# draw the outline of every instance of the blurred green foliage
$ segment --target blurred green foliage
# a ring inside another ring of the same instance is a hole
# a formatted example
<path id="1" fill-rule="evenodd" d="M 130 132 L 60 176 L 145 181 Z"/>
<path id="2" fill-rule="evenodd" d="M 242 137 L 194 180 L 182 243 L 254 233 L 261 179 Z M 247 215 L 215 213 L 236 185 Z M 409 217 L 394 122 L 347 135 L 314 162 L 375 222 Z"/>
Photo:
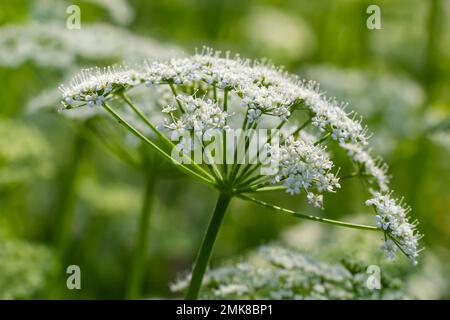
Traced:
<path id="1" fill-rule="evenodd" d="M 82 28 L 94 23 L 103 23 L 152 42 L 180 48 L 189 54 L 205 45 L 251 58 L 269 58 L 289 71 L 322 83 L 322 89 L 348 102 L 351 108 L 360 112 L 375 135 L 380 137 L 376 144 L 391 167 L 393 189 L 411 204 L 413 216 L 419 219 L 426 253 L 415 270 L 396 264 L 385 267 L 383 260 L 371 254 L 361 256 L 357 253 L 376 248 L 378 241 L 366 241 L 354 251 L 356 240 L 344 241 L 340 232 L 325 240 L 319 231 L 296 230 L 295 234 L 306 234 L 315 240 L 310 248 L 316 257 L 340 260 L 344 255 L 357 256 L 365 265 L 378 264 L 406 283 L 409 290 L 408 295 L 423 298 L 450 298 L 450 280 L 439 275 L 449 273 L 450 245 L 450 134 L 448 126 L 450 106 L 450 2 L 445 0 L 388 0 L 302 1 L 257 0 L 243 1 L 195 0 L 63 1 L 55 0 L 31 1 L 2 0 L 0 4 L 0 32 L 12 24 L 51 23 L 64 29 L 67 16 L 65 9 L 70 4 L 80 5 Z M 129 272 L 145 179 L 149 172 L 156 172 L 149 244 L 146 254 L 142 297 L 172 297 L 168 284 L 179 274 L 190 268 L 207 222 L 216 194 L 206 187 L 158 166 L 147 165 L 145 154 L 107 121 L 96 119 L 73 121 L 53 111 L 28 111 L 27 104 L 46 90 L 52 90 L 79 68 L 120 62 L 124 57 L 117 55 L 95 59 L 96 36 L 100 40 L 104 34 L 96 34 L 88 46 L 95 54 L 76 56 L 68 66 L 36 63 L 36 57 L 46 55 L 46 46 L 55 45 L 45 39 L 35 51 L 32 47 L 20 53 L 30 56 L 16 65 L 6 62 L 20 55 L 0 58 L 0 233 L 6 236 L 0 242 L 0 298 L 123 298 Z M 267 242 L 286 237 L 286 229 L 299 222 L 237 200 L 232 203 L 217 240 L 212 265 Z M 326 197 L 327 209 L 313 214 L 336 218 L 363 211 L 363 195 L 358 181 L 350 181 L 347 191 Z M 59 277 L 65 278 L 65 265 L 78 264 L 82 271 L 82 291 L 68 291 L 62 278 L 55 287 L 49 264 L 51 254 L 59 261 Z M 270 200 L 300 211 L 313 212 L 312 208 L 293 197 L 278 193 L 265 196 Z M 366 29 L 366 9 L 369 4 L 377 4 L 381 7 L 382 30 Z M 52 99 L 44 100 L 47 110 L 55 110 L 59 107 Z M 15 35 L 15 41 L 25 43 L 30 35 Z M 114 145 L 106 146 L 100 142 L 109 136 Z M 66 221 L 61 222 L 61 212 L 70 212 Z M 8 46 L 0 37 L 0 52 Z M 289 246 L 295 246 L 295 238 L 287 237 Z"/>

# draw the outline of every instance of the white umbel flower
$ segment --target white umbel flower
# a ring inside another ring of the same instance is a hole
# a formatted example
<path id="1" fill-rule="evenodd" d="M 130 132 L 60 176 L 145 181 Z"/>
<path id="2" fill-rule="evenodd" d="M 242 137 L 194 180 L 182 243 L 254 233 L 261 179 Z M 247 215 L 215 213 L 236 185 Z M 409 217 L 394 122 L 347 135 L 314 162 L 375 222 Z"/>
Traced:
<path id="1" fill-rule="evenodd" d="M 341 187 L 337 172 L 333 170 L 334 165 L 323 144 L 328 137 L 338 142 L 338 144 L 358 166 L 358 170 L 348 177 L 359 176 L 377 185 L 376 189 L 381 192 L 366 202 L 375 206 L 378 213 L 377 224 L 406 255 L 416 261 L 419 236 L 414 235 L 413 225 L 408 223 L 406 216 L 407 211 L 390 198 L 387 166 L 378 159 L 372 157 L 368 144 L 367 128 L 361 124 L 361 118 L 354 113 L 345 111 L 346 105 L 326 97 L 315 82 L 303 81 L 270 64 L 242 59 L 238 56 L 230 58 L 228 54 L 224 57 L 219 53 L 206 48 L 202 53 L 184 58 L 175 58 L 164 61 L 145 62 L 144 66 L 132 68 L 122 67 L 83 71 L 72 83 L 70 87 L 61 87 L 64 108 L 71 108 L 83 105 L 89 105 L 95 108 L 101 105 L 109 109 L 105 102 L 115 96 L 126 99 L 121 93 L 143 84 L 162 98 L 158 104 L 165 120 L 156 127 L 168 131 L 171 139 L 182 138 L 176 148 L 185 149 L 187 156 L 192 149 L 192 139 L 186 137 L 205 133 L 212 129 L 222 133 L 229 129 L 243 129 L 280 128 L 292 125 L 291 116 L 294 111 L 301 110 L 307 111 L 306 121 L 281 139 L 279 145 L 266 144 L 265 148 L 271 162 L 278 169 L 264 175 L 258 169 L 260 164 L 231 165 L 230 171 L 221 163 L 207 168 L 212 174 L 204 173 L 207 182 L 214 181 L 219 190 L 232 190 L 237 194 L 284 189 L 292 195 L 304 193 L 308 202 L 316 207 L 323 208 L 323 197 L 326 192 L 334 192 Z M 308 124 L 310 129 L 320 132 L 320 138 L 302 131 Z M 392 257 L 393 250 L 390 242 L 385 244 L 384 249 Z M 228 113 L 228 101 L 235 101 L 233 112 Z M 240 112 L 242 117 L 233 117 Z M 219 174 L 221 169 L 226 176 Z M 271 206 L 276 209 L 287 209 Z"/>
<path id="2" fill-rule="evenodd" d="M 122 67 L 109 67 L 104 69 L 97 68 L 91 69 L 86 69 L 72 79 L 72 83 L 70 87 L 62 85 L 59 88 L 62 93 L 63 105 L 66 108 L 71 108 L 86 104 L 90 106 L 101 105 L 107 96 L 114 90 L 122 90 L 136 85 L 140 82 L 142 78 L 138 72 L 130 68 Z"/>
<path id="3" fill-rule="evenodd" d="M 174 131 L 179 131 L 192 130 L 196 133 L 203 133 L 211 129 L 215 129 L 219 130 L 227 127 L 225 120 L 229 115 L 219 107 L 217 103 L 209 99 L 205 100 L 197 98 L 193 98 L 192 96 L 186 96 L 178 95 L 177 99 L 183 107 L 185 112 L 181 115 L 180 119 L 176 120 L 174 119 L 167 123 L 166 127 Z M 168 108 L 164 109 L 168 111 Z"/>
<path id="4" fill-rule="evenodd" d="M 361 173 L 368 176 L 374 179 L 378 186 L 381 191 L 387 191 L 390 177 L 387 174 L 388 166 L 380 158 L 374 159 L 370 154 L 364 147 L 359 144 L 355 143 L 341 143 L 340 145 L 343 149 L 347 150 L 348 155 L 352 158 L 352 160 L 360 166 L 362 171 Z"/>
<path id="5" fill-rule="evenodd" d="M 242 98 L 242 105 L 252 110 L 251 119 L 257 118 L 252 115 L 266 114 L 276 116 L 283 120 L 289 118 L 293 108 L 302 103 L 314 114 L 313 124 L 322 130 L 330 132 L 333 139 L 343 142 L 359 142 L 366 144 L 366 129 L 361 126 L 361 120 L 355 120 L 356 116 L 345 112 L 342 105 L 338 104 L 335 100 L 326 98 L 319 90 L 318 85 L 312 82 L 299 81 L 297 77 L 288 74 L 282 70 L 269 65 L 243 60 L 238 57 L 234 59 L 220 57 L 220 53 L 207 50 L 203 53 L 188 58 L 174 59 L 163 62 L 155 62 L 146 65 L 146 81 L 155 84 L 167 83 L 182 84 L 188 84 L 194 81 L 203 81 L 220 89 L 225 89 L 236 92 Z"/>
<path id="6" fill-rule="evenodd" d="M 382 248 L 386 252 L 387 256 L 393 258 L 395 250 L 393 248 L 395 245 L 403 251 L 411 260 L 415 265 L 417 262 L 417 257 L 420 250 L 418 241 L 420 240 L 421 236 L 416 230 L 417 222 L 409 223 L 408 214 L 411 210 L 410 208 L 404 208 L 398 200 L 391 198 L 391 193 L 384 194 L 379 192 L 373 192 L 373 198 L 366 201 L 366 205 L 374 207 L 377 214 L 375 218 L 376 220 L 376 225 L 386 233 L 390 239 L 388 239 Z"/>
<path id="7" fill-rule="evenodd" d="M 307 193 L 307 198 L 310 203 L 317 207 L 322 207 L 322 203 L 323 199 L 321 195 L 317 195 L 309 190 L 313 190 L 319 193 L 335 191 L 335 188 L 340 188 L 339 179 L 330 171 L 333 167 L 333 163 L 330 159 L 324 148 L 317 146 L 302 139 L 296 139 L 292 136 L 287 138 L 284 144 L 278 147 L 270 146 L 267 147 L 272 161 L 276 161 L 279 165 L 279 172 L 273 176 L 273 183 L 282 183 L 287 187 L 286 191 L 291 194 L 298 194 L 304 189 Z"/>

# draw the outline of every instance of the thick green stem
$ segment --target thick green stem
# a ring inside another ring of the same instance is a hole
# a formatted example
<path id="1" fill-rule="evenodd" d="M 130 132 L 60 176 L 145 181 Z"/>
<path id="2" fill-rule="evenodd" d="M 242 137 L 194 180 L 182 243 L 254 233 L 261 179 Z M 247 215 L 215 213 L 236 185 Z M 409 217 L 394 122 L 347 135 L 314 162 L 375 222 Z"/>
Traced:
<path id="1" fill-rule="evenodd" d="M 136 233 L 134 250 L 133 255 L 130 276 L 126 290 L 126 299 L 135 299 L 140 297 L 142 287 L 143 271 L 144 270 L 146 254 L 149 240 L 150 220 L 152 198 L 155 182 L 154 174 L 149 173 L 146 178 L 146 182 L 144 194 L 142 200 L 142 204 L 138 228 Z"/>
<path id="2" fill-rule="evenodd" d="M 203 239 L 195 264 L 187 294 L 186 299 L 194 300 L 197 299 L 202 280 L 211 255 L 215 240 L 224 216 L 224 214 L 232 198 L 231 194 L 225 193 L 220 193 L 215 209 L 212 216 L 206 233 Z"/>

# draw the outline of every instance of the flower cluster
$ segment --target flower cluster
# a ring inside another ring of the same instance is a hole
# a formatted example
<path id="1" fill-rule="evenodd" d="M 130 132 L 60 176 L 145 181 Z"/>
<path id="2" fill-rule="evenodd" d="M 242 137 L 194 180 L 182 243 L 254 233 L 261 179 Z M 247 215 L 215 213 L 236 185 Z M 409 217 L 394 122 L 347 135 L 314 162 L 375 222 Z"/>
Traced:
<path id="1" fill-rule="evenodd" d="M 200 294 L 202 298 L 209 299 L 339 299 L 403 299 L 407 296 L 397 288 L 394 283 L 384 282 L 381 290 L 369 290 L 366 285 L 367 275 L 364 267 L 357 271 L 343 264 L 328 264 L 294 250 L 276 245 L 266 245 L 251 253 L 247 259 L 229 263 L 228 265 L 213 269 L 206 273 Z M 178 292 L 185 289 L 189 280 L 189 276 L 179 280 L 171 286 L 172 291 Z"/>
<path id="2" fill-rule="evenodd" d="M 358 166 L 358 171 L 349 175 L 364 177 L 368 182 L 377 184 L 375 189 L 385 194 L 389 191 L 387 167 L 380 159 L 372 157 L 368 144 L 367 128 L 361 124 L 361 120 L 355 113 L 345 111 L 346 106 L 326 97 L 315 82 L 303 81 L 270 64 L 242 59 L 238 56 L 230 58 L 228 54 L 224 57 L 219 53 L 206 48 L 203 52 L 186 58 L 175 58 L 164 61 L 146 62 L 143 67 L 128 68 L 124 67 L 87 70 L 74 79 L 70 87 L 61 86 L 64 108 L 71 108 L 86 104 L 92 106 L 101 105 L 109 99 L 141 84 L 154 89 L 157 95 L 161 92 L 161 102 L 162 114 L 168 115 L 157 127 L 167 129 L 173 140 L 187 133 L 204 133 L 210 129 L 221 131 L 242 128 L 236 125 L 239 112 L 243 119 L 242 129 L 262 128 L 265 120 L 271 119 L 279 123 L 268 126 L 280 128 L 291 119 L 292 114 L 298 110 L 306 110 L 308 115 L 305 124 L 283 138 L 278 146 L 266 145 L 271 163 L 278 164 L 278 171 L 272 175 L 260 176 L 255 171 L 243 169 L 241 176 L 237 165 L 231 172 L 226 183 L 235 183 L 236 190 L 257 190 L 275 184 L 282 184 L 289 194 L 299 194 L 303 190 L 309 203 L 317 207 L 323 207 L 323 194 L 340 188 L 339 177 L 332 170 L 334 165 L 322 144 L 330 136 Z M 399 240 L 393 243 L 402 249 L 408 245 L 407 256 L 416 258 L 417 246 L 413 247 L 404 232 L 389 228 L 384 230 L 386 234 Z M 310 129 L 321 133 L 321 138 L 305 138 L 301 130 L 310 124 Z M 229 112 L 225 104 L 228 100 L 237 102 L 237 112 Z M 177 147 L 190 142 L 182 139 Z M 385 246 L 392 247 L 389 241 Z"/>
<path id="3" fill-rule="evenodd" d="M 134 86 L 140 82 L 140 77 L 137 71 L 129 68 L 120 67 L 118 68 L 111 68 L 109 67 L 104 69 L 86 69 L 72 79 L 72 85 L 68 88 L 63 85 L 60 88 L 63 100 L 62 102 L 65 108 L 70 108 L 86 104 L 90 106 L 98 105 L 99 106 L 104 102 L 106 97 L 114 90 L 118 91 L 126 89 L 127 87 Z"/>
<path id="4" fill-rule="evenodd" d="M 387 191 L 390 177 L 387 175 L 388 165 L 382 161 L 381 158 L 375 159 L 372 157 L 368 151 L 364 149 L 364 147 L 359 144 L 349 143 L 342 143 L 340 146 L 347 151 L 348 155 L 352 158 L 355 163 L 359 165 L 362 174 L 369 177 L 370 179 L 374 179 L 378 186 L 381 191 Z"/>
<path id="5" fill-rule="evenodd" d="M 273 176 L 272 183 L 278 183 L 282 182 L 287 188 L 287 192 L 291 194 L 299 194 L 302 189 L 306 191 L 308 201 L 317 207 L 322 207 L 323 203 L 323 198 L 321 194 L 317 195 L 310 191 L 312 189 L 320 193 L 325 192 L 333 192 L 335 188 L 340 188 L 339 179 L 330 171 L 334 165 L 323 148 L 310 143 L 305 139 L 300 138 L 296 139 L 290 135 L 283 145 L 275 147 L 267 146 L 272 161 L 276 161 L 279 166 L 279 171 Z"/>
<path id="6" fill-rule="evenodd" d="M 419 246 L 418 242 L 421 236 L 416 230 L 416 222 L 410 223 L 408 219 L 408 213 L 410 212 L 410 208 L 404 208 L 400 202 L 395 199 L 392 199 L 390 193 L 384 194 L 379 192 L 375 192 L 372 199 L 366 200 L 366 205 L 374 207 L 377 213 L 376 218 L 376 225 L 386 232 L 386 233 L 389 238 L 382 247 L 388 257 L 393 258 L 395 250 L 398 248 L 404 252 L 412 261 L 415 264 L 417 264 L 417 258 L 419 250 Z"/>
<path id="7" fill-rule="evenodd" d="M 327 98 L 320 92 L 318 84 L 312 81 L 303 82 L 302 92 L 306 105 L 310 107 L 314 115 L 311 122 L 323 132 L 327 131 L 331 133 L 333 139 L 338 141 L 341 143 L 348 141 L 355 142 L 359 142 L 364 145 L 367 144 L 367 127 L 362 127 L 361 123 L 362 119 L 360 117 L 357 121 L 355 112 L 345 113 L 346 104 L 340 104 L 333 98 Z"/>
<path id="8" fill-rule="evenodd" d="M 228 116 L 227 112 L 223 111 L 216 102 L 214 102 L 210 99 L 205 100 L 188 96 L 180 95 L 176 98 L 183 108 L 183 113 L 178 120 L 173 114 L 177 109 L 177 107 L 172 105 L 166 106 L 162 111 L 171 115 L 171 120 L 166 119 L 165 127 L 172 131 L 171 138 L 177 140 L 179 136 L 182 136 L 185 131 L 192 130 L 196 133 L 204 133 L 208 130 L 217 130 L 227 128 L 226 121 L 225 121 Z"/>
<path id="9" fill-rule="evenodd" d="M 147 81 L 156 84 L 171 82 L 178 84 L 188 84 L 194 81 L 201 80 L 218 88 L 234 91 L 242 98 L 242 104 L 250 110 L 254 114 L 265 114 L 277 116 L 283 120 L 289 117 L 293 108 L 303 103 L 315 114 L 313 124 L 323 130 L 331 131 L 334 140 L 345 141 L 360 141 L 366 144 L 366 129 L 361 126 L 360 121 L 351 118 L 335 100 L 326 98 L 320 93 L 316 84 L 299 80 L 294 76 L 289 75 L 281 70 L 269 65 L 240 59 L 221 58 L 218 53 L 208 52 L 183 59 L 173 59 L 167 62 L 155 62 L 147 65 Z"/>
<path id="10" fill-rule="evenodd" d="M 146 63 L 144 71 L 137 73 L 132 69 L 119 72 L 119 78 L 124 77 L 123 73 L 132 73 L 134 77 L 132 83 L 118 83 L 122 85 L 132 86 L 142 82 L 148 85 L 170 83 L 181 85 L 187 85 L 201 81 L 220 89 L 235 92 L 241 99 L 252 119 L 256 119 L 263 114 L 276 116 L 285 121 L 294 109 L 303 104 L 314 114 L 313 124 L 322 130 L 330 133 L 333 139 L 343 142 L 351 141 L 366 144 L 366 129 L 357 121 L 344 111 L 341 105 L 337 104 L 334 100 L 325 98 L 314 83 L 301 81 L 281 70 L 269 65 L 240 59 L 221 58 L 219 54 L 208 50 L 202 54 L 197 54 L 188 58 L 181 58 L 160 62 Z M 113 75 L 109 69 L 103 73 L 96 71 L 90 77 L 82 76 L 82 82 L 87 80 L 95 82 L 95 77 L 102 87 L 105 78 L 109 78 Z M 80 86 L 80 82 L 71 90 L 66 90 L 65 97 L 69 96 L 73 99 L 77 97 L 76 93 Z M 93 87 L 90 83 L 87 87 Z"/>

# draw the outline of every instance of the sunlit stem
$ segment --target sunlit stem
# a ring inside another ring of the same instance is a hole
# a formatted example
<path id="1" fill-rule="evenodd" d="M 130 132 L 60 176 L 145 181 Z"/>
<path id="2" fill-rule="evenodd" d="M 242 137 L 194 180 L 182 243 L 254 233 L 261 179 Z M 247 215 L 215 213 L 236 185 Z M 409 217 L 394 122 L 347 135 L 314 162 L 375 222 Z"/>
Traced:
<path id="1" fill-rule="evenodd" d="M 237 188 L 244 188 L 244 189 L 248 187 L 251 191 L 252 190 L 266 186 L 270 185 L 269 176 L 263 175 L 257 175 L 252 177 L 246 181 L 237 184 Z"/>
<path id="2" fill-rule="evenodd" d="M 238 197 L 245 200 L 255 203 L 264 207 L 270 208 L 278 212 L 281 212 L 298 218 L 305 219 L 327 224 L 344 227 L 356 229 L 368 230 L 373 231 L 380 231 L 380 229 L 376 227 L 366 225 L 356 224 L 329 219 L 319 217 L 300 213 L 274 205 L 269 204 L 263 201 L 256 199 L 252 197 L 240 194 Z"/>
<path id="3" fill-rule="evenodd" d="M 263 151 L 264 147 L 265 146 L 261 146 L 258 150 L 257 154 L 251 159 L 250 159 L 248 164 L 244 167 L 244 169 L 239 172 L 236 177 L 236 183 L 238 183 L 242 181 L 258 169 L 261 165 L 262 164 L 258 163 L 254 165 L 252 164 L 257 161 L 256 160 L 259 154 Z M 278 126 L 274 129 L 279 130 L 285 125 L 287 121 L 283 119 L 278 125 Z M 272 130 L 271 133 L 268 139 L 268 143 L 270 143 L 274 136 L 274 132 Z"/>
<path id="4" fill-rule="evenodd" d="M 106 103 L 103 103 L 103 107 L 109 113 L 122 125 L 133 134 L 151 147 L 159 154 L 165 159 L 175 164 L 175 167 L 178 168 L 189 175 L 202 181 L 210 185 L 215 186 L 216 184 L 214 180 L 211 180 L 196 172 L 187 167 L 174 159 L 154 143 L 147 138 L 119 115 Z"/>
<path id="5" fill-rule="evenodd" d="M 174 143 L 170 140 L 159 130 L 156 127 L 143 113 L 138 107 L 134 105 L 130 99 L 123 93 L 119 94 L 119 95 L 132 109 L 150 128 L 167 146 L 171 149 L 175 147 Z M 186 154 L 182 153 L 183 158 L 186 162 L 191 164 L 196 170 L 208 178 L 208 179 L 213 180 L 214 178 L 199 165 L 190 159 Z"/>
<path id="6" fill-rule="evenodd" d="M 187 292 L 186 299 L 192 300 L 197 298 L 206 269 L 211 255 L 215 240 L 227 208 L 232 198 L 230 194 L 221 192 L 217 201 L 216 206 L 210 221 L 195 262 L 189 287 Z"/>
<path id="7" fill-rule="evenodd" d="M 170 87 L 177 104 L 179 108 L 182 113 L 185 113 L 185 111 L 182 105 L 180 100 L 178 99 L 178 95 L 174 85 L 172 85 L 174 84 L 170 82 L 168 83 Z"/>
<path id="8" fill-rule="evenodd" d="M 228 166 L 226 162 L 227 150 L 227 142 L 226 131 L 224 131 L 223 134 L 223 143 L 222 152 L 223 160 L 222 158 L 223 166 L 222 164 L 223 170 L 223 175 L 225 179 L 227 179 L 228 171 Z M 227 112 L 228 105 L 227 107 L 228 102 L 228 90 L 224 88 L 223 99 L 223 112 Z M 225 124 L 227 124 L 227 119 L 225 119 Z"/>
<path id="9" fill-rule="evenodd" d="M 254 186 L 244 190 L 241 191 L 247 193 L 250 193 L 270 192 L 275 191 L 284 191 L 288 188 L 286 186 L 278 185 L 276 186 Z"/>
<path id="10" fill-rule="evenodd" d="M 248 184 L 252 182 L 252 180 L 244 180 L 249 177 L 257 170 L 261 167 L 261 163 L 257 163 L 256 165 L 252 166 L 253 165 L 248 165 L 241 173 L 237 178 L 239 184 L 242 185 Z M 295 136 L 311 123 L 311 118 L 309 118 L 309 119 L 293 132 L 291 135 Z M 282 121 L 278 126 L 277 128 L 280 129 L 286 122 L 287 121 Z M 282 139 L 279 143 L 281 144 L 285 142 L 285 139 Z M 271 134 L 270 139 L 274 138 Z M 258 152 L 262 152 L 261 148 Z"/>
<path id="11" fill-rule="evenodd" d="M 242 126 L 242 131 L 240 135 L 238 140 L 237 145 L 235 148 L 233 156 L 233 162 L 236 161 L 236 163 L 233 163 L 231 169 L 229 176 L 229 181 L 233 181 L 236 171 L 239 167 L 239 166 L 237 163 L 237 151 L 238 147 L 242 144 L 244 137 L 243 132 L 247 129 L 248 121 L 248 112 L 246 112 L 244 120 Z"/>
<path id="12" fill-rule="evenodd" d="M 214 102 L 215 102 L 219 101 L 217 99 L 217 88 L 215 82 L 213 85 L 213 98 Z"/>
<path id="13" fill-rule="evenodd" d="M 327 133 L 320 139 L 314 143 L 314 146 L 316 146 L 328 139 L 328 137 L 332 134 L 329 132 Z"/>
<path id="14" fill-rule="evenodd" d="M 223 182 L 223 178 L 221 173 L 216 164 L 213 157 L 212 156 L 209 152 L 205 152 L 206 157 L 207 161 L 207 167 L 210 171 L 211 173 L 218 182 Z M 196 141 L 204 147 L 205 145 L 197 135 L 195 135 L 194 138 Z"/>

